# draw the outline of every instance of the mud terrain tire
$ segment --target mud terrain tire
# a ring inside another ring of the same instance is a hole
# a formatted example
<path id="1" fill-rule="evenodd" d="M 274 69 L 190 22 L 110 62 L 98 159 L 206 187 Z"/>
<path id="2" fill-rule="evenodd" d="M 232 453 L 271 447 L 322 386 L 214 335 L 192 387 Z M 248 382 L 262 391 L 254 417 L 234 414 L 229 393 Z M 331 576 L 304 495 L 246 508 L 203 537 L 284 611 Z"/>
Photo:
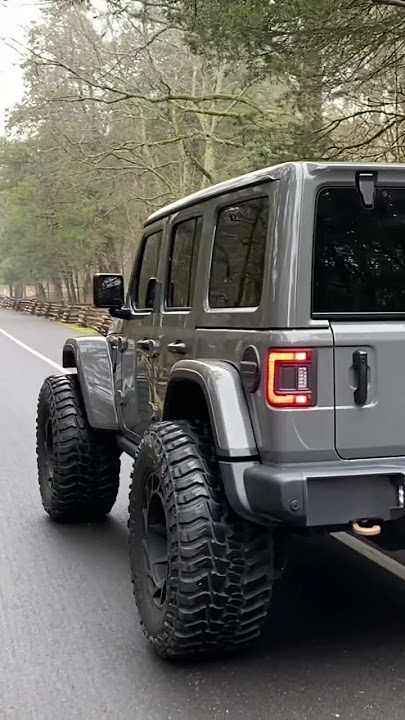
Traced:
<path id="1" fill-rule="evenodd" d="M 177 658 L 232 649 L 245 645 L 260 635 L 270 604 L 273 575 L 274 553 L 273 535 L 270 530 L 248 522 L 235 515 L 228 505 L 221 485 L 211 440 L 204 426 L 183 421 L 159 423 L 151 427 L 143 437 L 134 466 L 129 506 L 130 552 L 131 571 L 135 597 L 145 634 L 160 656 Z"/>
<path id="2" fill-rule="evenodd" d="M 37 460 L 39 483 L 43 507 L 53 520 L 59 522 L 80 522 L 96 520 L 108 514 L 114 505 L 119 488 L 120 454 L 116 446 L 113 434 L 97 431 L 90 427 L 86 417 L 77 376 L 73 375 L 48 377 L 44 382 L 39 395 L 37 414 Z"/>

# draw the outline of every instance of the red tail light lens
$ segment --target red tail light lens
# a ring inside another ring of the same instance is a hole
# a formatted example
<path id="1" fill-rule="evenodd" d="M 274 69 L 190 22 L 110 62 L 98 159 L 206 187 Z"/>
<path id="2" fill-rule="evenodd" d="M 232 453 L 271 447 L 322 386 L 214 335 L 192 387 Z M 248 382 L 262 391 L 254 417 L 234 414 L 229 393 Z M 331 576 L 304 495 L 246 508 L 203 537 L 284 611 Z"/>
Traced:
<path id="1" fill-rule="evenodd" d="M 287 408 L 308 407 L 314 405 L 314 398 L 312 384 L 312 372 L 313 356 L 311 350 L 283 350 L 277 349 L 269 351 L 267 365 L 267 401 L 272 407 Z"/>

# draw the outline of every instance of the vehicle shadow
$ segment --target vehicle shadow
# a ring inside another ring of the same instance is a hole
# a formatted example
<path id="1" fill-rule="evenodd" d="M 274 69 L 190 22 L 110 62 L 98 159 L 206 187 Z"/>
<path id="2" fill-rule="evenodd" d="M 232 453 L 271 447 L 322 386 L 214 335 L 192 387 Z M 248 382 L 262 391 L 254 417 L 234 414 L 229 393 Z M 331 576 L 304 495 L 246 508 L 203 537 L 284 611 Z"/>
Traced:
<path id="1" fill-rule="evenodd" d="M 249 662 L 291 653 L 305 652 L 309 646 L 329 655 L 341 651 L 346 652 L 357 647 L 361 653 L 375 649 L 378 644 L 392 643 L 405 648 L 405 584 L 398 578 L 333 538 L 297 539 L 293 542 L 287 573 L 274 585 L 272 607 L 263 635 L 249 650 L 245 649 L 240 655 L 232 653 L 231 662 L 242 663 L 249 657 Z M 112 516 L 99 523 L 74 526 L 52 524 L 51 530 L 53 535 L 57 534 L 61 542 L 85 559 L 87 554 L 96 570 L 98 556 L 105 563 L 129 574 L 127 525 L 123 518 Z M 198 666 L 211 665 L 213 658 L 197 660 Z M 182 662 L 178 661 L 172 667 L 182 667 Z"/>
<path id="2" fill-rule="evenodd" d="M 281 645 L 286 648 L 309 644 L 324 647 L 327 651 L 345 649 L 359 645 L 365 650 L 375 647 L 377 642 L 395 641 L 402 642 L 405 638 L 405 624 L 402 620 L 405 597 L 405 586 L 403 581 L 333 538 L 297 540 L 294 545 L 288 573 L 275 587 L 272 612 L 262 643 L 262 650 L 266 645 L 266 638 L 271 640 L 273 648 Z"/>
<path id="3" fill-rule="evenodd" d="M 404 620 L 405 588 L 402 581 L 343 545 L 337 540 L 331 539 L 298 540 L 294 544 L 288 572 L 274 587 L 272 610 L 262 637 L 250 650 L 211 660 L 194 663 L 191 671 L 189 663 L 180 663 L 171 667 L 171 678 L 180 688 L 184 674 L 200 686 L 222 688 L 228 699 L 228 711 L 214 716 L 238 718 L 249 714 L 255 718 L 301 718 L 319 720 L 325 717 L 379 718 L 383 716 L 391 718 L 403 717 L 403 699 L 405 688 L 405 624 Z M 364 707 L 376 705 L 386 692 L 394 706 L 385 715 L 368 713 Z M 192 717 L 204 718 L 204 713 Z M 327 706 L 332 714 L 326 713 Z"/>
<path id="4" fill-rule="evenodd" d="M 130 590 L 126 524 L 122 516 L 113 516 L 100 524 L 71 528 L 60 526 L 52 529 L 71 557 L 75 557 L 87 567 L 87 582 L 95 588 L 100 586 L 102 594 L 109 604 L 108 614 L 114 617 L 114 684 L 116 692 L 126 695 L 135 678 L 143 677 L 153 684 L 158 697 L 155 717 L 165 719 L 171 717 L 199 720 L 218 718 L 290 719 L 322 720 L 327 717 L 339 717 L 343 705 L 347 700 L 346 713 L 340 717 L 379 718 L 379 714 L 366 714 L 364 702 L 374 703 L 384 690 L 394 704 L 386 716 L 392 720 L 403 717 L 405 651 L 405 587 L 402 581 L 333 538 L 297 539 L 293 544 L 288 572 L 274 587 L 272 610 L 262 637 L 251 649 L 202 660 L 165 662 L 157 658 L 142 635 Z M 109 623 L 104 615 L 103 626 L 92 639 L 101 644 Z M 330 705 L 337 713 L 325 714 L 325 707 Z"/>

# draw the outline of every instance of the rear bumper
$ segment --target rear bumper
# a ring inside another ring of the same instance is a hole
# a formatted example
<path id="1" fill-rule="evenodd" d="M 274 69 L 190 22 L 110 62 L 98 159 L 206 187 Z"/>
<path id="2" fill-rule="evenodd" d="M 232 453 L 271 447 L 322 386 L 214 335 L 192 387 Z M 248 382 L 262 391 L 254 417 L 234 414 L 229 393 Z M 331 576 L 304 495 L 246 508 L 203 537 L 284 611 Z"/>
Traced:
<path id="1" fill-rule="evenodd" d="M 298 528 L 346 526 L 353 521 L 364 519 L 384 521 L 396 520 L 405 516 L 404 498 L 405 468 L 405 457 L 397 462 L 386 464 L 376 461 L 372 463 L 345 462 L 281 467 L 249 462 L 219 462 L 228 501 L 237 513 L 252 520 L 266 524 L 284 525 Z"/>

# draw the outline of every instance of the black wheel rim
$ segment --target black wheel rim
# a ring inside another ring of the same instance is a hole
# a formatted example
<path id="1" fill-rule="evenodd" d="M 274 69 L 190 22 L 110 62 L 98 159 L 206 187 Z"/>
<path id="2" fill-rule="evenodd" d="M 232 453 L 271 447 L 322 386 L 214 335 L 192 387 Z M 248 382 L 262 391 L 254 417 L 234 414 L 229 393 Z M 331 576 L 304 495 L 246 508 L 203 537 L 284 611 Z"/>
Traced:
<path id="1" fill-rule="evenodd" d="M 45 420 L 44 444 L 45 456 L 45 478 L 48 484 L 52 487 L 53 483 L 54 475 L 54 451 L 53 436 L 52 423 L 48 413 Z"/>
<path id="2" fill-rule="evenodd" d="M 166 515 L 160 478 L 153 472 L 148 478 L 144 487 L 142 508 L 143 520 L 143 545 L 148 589 L 155 605 L 161 609 L 165 603 L 167 587 L 168 561 L 168 541 Z"/>

